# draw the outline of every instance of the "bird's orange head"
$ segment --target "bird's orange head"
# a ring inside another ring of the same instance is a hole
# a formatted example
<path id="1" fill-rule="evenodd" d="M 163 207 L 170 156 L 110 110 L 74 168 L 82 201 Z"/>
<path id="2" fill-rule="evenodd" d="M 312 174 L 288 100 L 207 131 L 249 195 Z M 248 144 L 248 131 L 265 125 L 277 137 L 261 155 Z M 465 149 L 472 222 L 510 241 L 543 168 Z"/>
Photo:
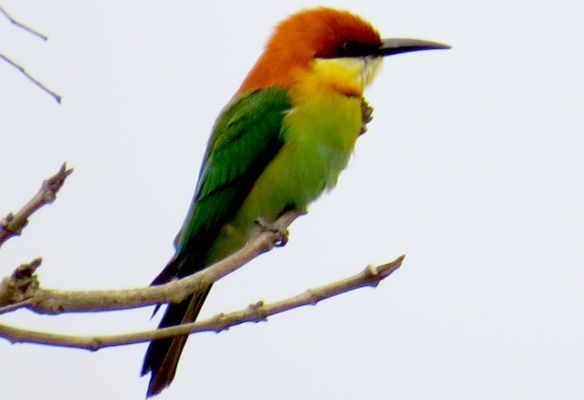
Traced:
<path id="1" fill-rule="evenodd" d="M 325 59 L 358 58 L 368 57 L 373 58 L 410 51 L 431 49 L 448 48 L 447 46 L 431 42 L 409 39 L 382 39 L 377 31 L 365 20 L 349 12 L 325 7 L 307 9 L 292 15 L 277 26 L 264 51 L 238 91 L 240 93 L 272 86 L 291 87 L 302 71 L 307 71 L 314 67 L 314 60 Z"/>

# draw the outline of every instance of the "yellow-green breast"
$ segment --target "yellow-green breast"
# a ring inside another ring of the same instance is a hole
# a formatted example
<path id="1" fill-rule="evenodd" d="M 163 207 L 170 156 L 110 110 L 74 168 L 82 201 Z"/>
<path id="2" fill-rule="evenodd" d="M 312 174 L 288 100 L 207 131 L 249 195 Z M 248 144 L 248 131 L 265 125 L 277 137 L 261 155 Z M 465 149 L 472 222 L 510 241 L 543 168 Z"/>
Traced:
<path id="1" fill-rule="evenodd" d="M 347 165 L 362 126 L 361 97 L 338 92 L 334 90 L 304 92 L 300 87 L 299 91 L 291 91 L 293 109 L 288 112 L 283 121 L 283 132 L 284 144 L 278 153 L 260 176 L 240 208 L 230 222 L 224 226 L 208 254 L 209 262 L 219 259 L 241 247 L 258 228 L 255 222 L 259 217 L 271 222 L 287 209 L 303 210 L 327 189 L 331 189 L 336 183 L 340 173 Z"/>

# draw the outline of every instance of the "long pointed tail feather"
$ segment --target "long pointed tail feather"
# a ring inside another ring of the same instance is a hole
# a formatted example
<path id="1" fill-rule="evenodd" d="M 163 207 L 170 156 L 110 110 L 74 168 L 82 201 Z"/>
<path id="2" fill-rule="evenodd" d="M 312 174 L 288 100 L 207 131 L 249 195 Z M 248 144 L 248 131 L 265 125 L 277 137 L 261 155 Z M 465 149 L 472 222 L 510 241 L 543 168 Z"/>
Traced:
<path id="1" fill-rule="evenodd" d="M 166 339 L 156 340 L 151 342 L 146 353 L 141 373 L 143 375 L 151 373 L 150 380 L 147 392 L 147 397 L 153 396 L 159 393 L 165 388 L 171 384 L 175 374 L 181 353 L 188 338 L 188 335 Z M 193 322 L 195 321 L 213 284 L 209 284 L 178 304 L 171 304 L 167 308 L 159 326 L 160 328 Z"/>

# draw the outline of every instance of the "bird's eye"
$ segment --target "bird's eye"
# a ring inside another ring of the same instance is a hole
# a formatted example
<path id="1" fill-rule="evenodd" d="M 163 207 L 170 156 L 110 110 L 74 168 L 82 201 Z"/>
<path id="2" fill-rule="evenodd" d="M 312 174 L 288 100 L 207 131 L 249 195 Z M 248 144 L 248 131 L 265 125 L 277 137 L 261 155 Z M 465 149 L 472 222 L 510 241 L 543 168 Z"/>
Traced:
<path id="1" fill-rule="evenodd" d="M 365 44 L 354 39 L 350 39 L 342 43 L 340 47 L 337 50 L 337 57 L 362 57 L 375 54 L 379 47 L 379 44 Z"/>
<path id="2" fill-rule="evenodd" d="M 338 50 L 339 56 L 344 57 L 353 57 L 361 55 L 363 52 L 363 45 L 357 41 L 353 39 L 346 41 L 342 44 Z"/>

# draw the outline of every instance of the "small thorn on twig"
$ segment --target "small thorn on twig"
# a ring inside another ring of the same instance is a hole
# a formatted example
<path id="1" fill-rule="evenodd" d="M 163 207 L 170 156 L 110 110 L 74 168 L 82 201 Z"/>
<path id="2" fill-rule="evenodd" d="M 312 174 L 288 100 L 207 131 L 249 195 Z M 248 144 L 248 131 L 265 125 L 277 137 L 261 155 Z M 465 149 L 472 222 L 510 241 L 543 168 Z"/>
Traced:
<path id="1" fill-rule="evenodd" d="M 225 313 L 222 312 L 218 314 L 214 317 L 216 318 L 218 327 L 215 329 L 215 333 L 220 333 L 223 331 L 227 331 L 229 330 L 229 326 L 228 322 L 225 317 Z"/>
<path id="2" fill-rule="evenodd" d="M 9 213 L 1 220 L 0 221 L 0 229 L 9 232 L 14 236 L 17 236 L 21 234 L 22 228 L 26 225 L 28 221 L 24 221 L 22 226 L 21 229 L 15 230 L 11 229 L 11 224 L 14 219 L 14 215 L 13 213 Z"/>
<path id="3" fill-rule="evenodd" d="M 248 310 L 254 314 L 255 318 L 255 322 L 262 322 L 267 321 L 267 317 L 266 313 L 262 310 L 264 310 L 264 303 L 261 299 L 259 302 L 253 303 L 248 306 Z"/>
<path id="4" fill-rule="evenodd" d="M 258 302 L 250 304 L 248 307 L 251 310 L 257 310 L 265 305 L 263 300 L 259 300 Z"/>
<path id="5" fill-rule="evenodd" d="M 370 264 L 370 265 L 367 266 L 367 269 L 370 275 L 373 276 L 377 276 L 378 274 L 378 272 L 377 267 L 374 266 Z"/>
<path id="6" fill-rule="evenodd" d="M 314 289 L 311 288 L 306 290 L 306 295 L 307 295 L 309 299 L 310 305 L 314 306 L 317 305 L 320 300 L 319 295 L 318 297 Z"/>
<path id="7" fill-rule="evenodd" d="M 98 351 L 102 346 L 103 345 L 101 340 L 98 338 L 95 337 L 91 339 L 88 344 L 88 350 L 94 352 Z"/>

